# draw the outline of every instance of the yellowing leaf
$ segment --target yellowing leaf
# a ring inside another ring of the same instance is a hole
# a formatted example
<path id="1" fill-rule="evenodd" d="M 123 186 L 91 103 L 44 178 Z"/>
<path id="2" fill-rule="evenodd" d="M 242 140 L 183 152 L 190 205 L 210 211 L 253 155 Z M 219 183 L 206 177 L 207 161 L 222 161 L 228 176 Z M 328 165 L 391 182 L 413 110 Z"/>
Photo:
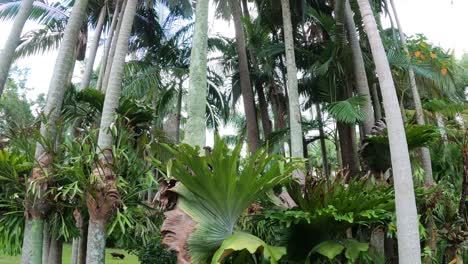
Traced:
<path id="1" fill-rule="evenodd" d="M 262 252 L 265 259 L 269 259 L 271 263 L 276 264 L 280 258 L 286 254 L 286 247 L 277 247 L 268 245 L 264 241 L 257 237 L 253 235 L 247 233 L 241 232 L 236 232 L 226 239 L 224 241 L 219 249 L 215 253 L 212 259 L 211 264 L 215 264 L 222 263 L 223 259 L 225 258 L 234 252 L 237 251 L 247 250 L 250 254 L 254 254 L 258 251 Z"/>

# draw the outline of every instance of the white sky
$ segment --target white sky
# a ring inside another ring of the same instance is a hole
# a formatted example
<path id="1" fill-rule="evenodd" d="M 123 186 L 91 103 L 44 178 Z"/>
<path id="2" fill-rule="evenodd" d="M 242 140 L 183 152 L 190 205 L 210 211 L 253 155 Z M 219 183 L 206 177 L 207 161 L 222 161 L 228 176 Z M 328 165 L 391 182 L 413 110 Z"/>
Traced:
<path id="1" fill-rule="evenodd" d="M 468 0 L 395 0 L 400 19 L 406 34 L 411 35 L 417 33 L 424 33 L 430 41 L 441 46 L 446 49 L 454 50 L 457 57 L 468 51 L 468 16 L 466 13 L 468 9 Z M 31 99 L 35 98 L 38 94 L 47 92 L 49 82 L 52 76 L 55 61 L 57 52 L 49 52 L 51 53 L 30 57 L 17 61 L 16 64 L 21 68 L 25 67 L 30 68 L 30 75 L 27 84 L 28 88 L 33 88 L 28 96 Z M 215 20 L 213 14 L 213 9 L 211 7 L 210 34 L 214 35 L 219 34 L 232 37 L 234 35 L 232 25 L 224 21 Z M 0 22 L 0 47 L 3 47 L 11 26 L 11 22 Z M 32 23 L 27 23 L 25 31 L 30 30 L 36 26 Z M 77 65 L 75 73 L 75 77 L 79 77 L 79 72 L 81 67 Z M 387 19 L 384 19 L 384 27 L 389 25 Z"/>

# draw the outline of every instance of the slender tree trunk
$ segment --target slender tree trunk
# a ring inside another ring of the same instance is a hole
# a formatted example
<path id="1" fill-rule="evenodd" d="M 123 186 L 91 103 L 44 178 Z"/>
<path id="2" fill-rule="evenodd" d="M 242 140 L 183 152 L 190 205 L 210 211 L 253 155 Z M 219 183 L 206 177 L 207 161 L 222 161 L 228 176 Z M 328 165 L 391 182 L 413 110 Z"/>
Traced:
<path id="1" fill-rule="evenodd" d="M 108 34 L 104 48 L 102 59 L 100 63 L 100 69 L 97 83 L 96 88 L 98 90 L 102 90 L 102 84 L 104 77 L 111 47 L 111 46 L 113 42 L 113 37 L 115 33 L 117 26 L 118 23 L 122 0 L 117 0 L 116 2 L 116 6 L 113 13 L 111 25 L 109 29 Z"/>
<path id="2" fill-rule="evenodd" d="M 181 79 L 179 83 L 179 88 L 177 101 L 176 112 L 176 134 L 175 132 L 176 143 L 177 145 L 180 141 L 180 127 L 181 121 L 182 103 L 183 93 L 183 89 L 182 84 L 183 86 L 183 82 Z"/>
<path id="3" fill-rule="evenodd" d="M 374 109 L 375 119 L 376 120 L 381 120 L 383 116 L 382 113 L 381 105 L 376 83 L 375 82 L 372 86 L 372 100 Z"/>
<path id="4" fill-rule="evenodd" d="M 303 157 L 303 144 L 302 137 L 301 114 L 299 102 L 299 98 L 297 78 L 297 70 L 295 61 L 294 48 L 293 32 L 291 18 L 291 13 L 289 0 L 281 0 L 281 4 L 284 30 L 285 48 L 286 58 L 287 76 L 289 95 L 289 111 L 291 143 L 291 151 L 292 157 Z M 303 185 L 305 182 L 305 175 L 294 174 Z"/>
<path id="5" fill-rule="evenodd" d="M 263 81 L 256 77 L 255 84 L 258 98 L 263 130 L 265 139 L 271 134 L 272 128 L 271 121 L 268 114 L 268 103 L 266 99 L 264 90 L 263 85 Z M 257 60 L 257 56 L 254 48 L 250 47 L 248 49 L 254 70 L 258 73 L 260 73 L 260 67 Z M 242 0 L 242 7 L 244 16 L 250 21 L 250 15 L 247 4 L 247 0 Z"/>
<path id="6" fill-rule="evenodd" d="M 264 89 L 262 85 L 262 82 L 258 81 L 256 83 L 256 89 L 258 97 L 259 105 L 261 116 L 263 132 L 264 132 L 265 140 L 271 134 L 272 130 L 271 120 L 270 120 L 268 112 L 268 104 L 265 96 Z"/>
<path id="7" fill-rule="evenodd" d="M 106 235 L 106 222 L 96 221 L 90 219 L 89 223 L 88 234 L 87 250 L 86 263 L 89 264 L 105 264 Z"/>
<path id="8" fill-rule="evenodd" d="M 468 194 L 468 148 L 465 147 L 463 150 L 463 176 L 461 193 L 459 205 L 459 213 L 460 217 L 464 218 L 465 217 L 466 209 L 466 198 Z"/>
<path id="9" fill-rule="evenodd" d="M 74 56 L 77 43 L 77 39 L 81 28 L 85 13 L 88 0 L 79 0 L 75 2 L 69 21 L 67 24 L 62 42 L 57 58 L 54 69 L 54 74 L 50 82 L 46 104 L 44 110 L 44 114 L 49 116 L 48 123 L 48 127 L 44 124 L 41 125 L 41 134 L 44 138 L 50 136 L 53 140 L 55 137 L 55 132 L 53 128 L 55 125 L 59 117 L 66 88 L 68 88 L 64 84 L 68 82 L 70 73 L 74 66 L 75 60 L 75 56 Z M 40 157 L 44 152 L 43 146 L 41 144 L 37 144 L 36 149 L 36 159 Z M 51 130 L 51 135 L 48 136 L 47 129 Z"/>
<path id="10" fill-rule="evenodd" d="M 43 248 L 42 259 L 42 263 L 48 263 L 48 252 L 49 254 L 51 236 L 50 233 L 50 229 L 47 222 L 45 220 L 44 224 L 43 235 Z"/>
<path id="11" fill-rule="evenodd" d="M 30 240 L 32 223 L 33 222 L 28 219 L 25 220 L 24 237 L 22 247 L 22 253 L 21 264 L 29 264 L 30 262 L 30 253 L 29 255 L 30 249 Z"/>
<path id="12" fill-rule="evenodd" d="M 344 171 L 348 173 L 350 177 L 356 177 L 359 173 L 359 162 L 357 146 L 356 133 L 356 129 L 354 124 L 346 124 L 337 122 L 337 128 L 339 137 L 339 141 L 341 153 L 342 165 Z M 345 100 L 351 97 L 352 93 L 350 85 L 348 80 L 346 80 L 346 84 L 342 89 L 338 91 L 338 96 L 339 100 Z"/>
<path id="13" fill-rule="evenodd" d="M 125 7 L 125 11 L 123 16 L 120 30 L 117 39 L 116 50 L 113 62 L 103 108 L 98 141 L 98 147 L 101 152 L 99 163 L 93 170 L 93 174 L 102 179 L 105 183 L 105 188 L 100 187 L 102 184 L 94 186 L 96 195 L 87 194 L 87 205 L 90 217 L 88 230 L 87 255 L 86 264 L 100 264 L 104 263 L 105 257 L 106 231 L 106 225 L 109 218 L 113 216 L 120 197 L 116 185 L 117 178 L 112 170 L 113 158 L 111 149 L 113 143 L 113 139 L 109 130 L 114 118 L 120 97 L 125 59 L 128 49 L 128 43 L 130 36 L 137 7 L 137 0 L 130 0 Z"/>
<path id="14" fill-rule="evenodd" d="M 77 264 L 78 262 L 78 258 L 79 246 L 81 238 L 77 237 L 79 238 L 73 238 L 72 243 L 72 253 L 70 263 L 73 264 Z"/>
<path id="15" fill-rule="evenodd" d="M 33 0 L 22 0 L 18 13 L 16 16 L 9 35 L 7 39 L 4 47 L 1 51 L 0 56 L 0 98 L 3 93 L 3 90 L 8 77 L 9 70 L 13 61 L 15 50 L 19 44 L 20 40 L 21 33 L 26 22 L 32 10 L 33 6 Z"/>
<path id="16" fill-rule="evenodd" d="M 329 185 L 330 179 L 330 174 L 328 161 L 326 145 L 325 139 L 325 135 L 323 127 L 323 122 L 322 115 L 319 102 L 315 106 L 317 114 L 317 119 L 319 123 L 319 129 L 320 143 L 322 158 L 322 162 L 324 174 L 324 175 Z"/>
<path id="17" fill-rule="evenodd" d="M 238 55 L 239 70 L 241 91 L 242 92 L 244 109 L 247 122 L 247 133 L 250 152 L 253 153 L 260 147 L 259 136 L 259 132 L 255 104 L 255 100 L 251 84 L 249 69 L 248 67 L 247 52 L 245 45 L 245 37 L 241 19 L 241 11 L 240 2 L 237 0 L 230 0 L 229 3 L 231 9 L 234 22 L 236 41 L 236 47 Z"/>
<path id="18" fill-rule="evenodd" d="M 244 15 L 250 19 L 250 12 L 249 12 L 247 0 L 241 0 L 242 4 L 242 8 Z"/>
<path id="19" fill-rule="evenodd" d="M 412 68 L 409 68 L 409 78 L 411 91 L 415 107 L 416 116 L 416 120 L 418 125 L 425 125 L 424 115 L 421 100 L 417 86 L 414 72 Z M 430 185 L 434 183 L 432 171 L 430 152 L 428 148 L 424 147 L 418 150 L 422 165 L 425 172 L 425 184 Z M 393 12 L 397 25 L 401 43 L 406 53 L 409 54 L 408 50 L 406 40 L 401 24 L 399 20 L 394 2 L 394 0 L 390 0 Z"/>
<path id="20" fill-rule="evenodd" d="M 205 116 L 206 106 L 207 84 L 207 52 L 208 30 L 208 20 L 209 0 L 198 0 L 197 3 L 195 17 L 195 25 L 192 43 L 189 84 L 189 88 L 187 98 L 187 106 L 188 118 L 185 127 L 185 133 L 184 142 L 193 146 L 198 146 L 203 147 L 205 144 Z"/>
<path id="21" fill-rule="evenodd" d="M 342 165 L 343 169 L 348 173 L 350 177 L 356 177 L 359 172 L 359 165 L 358 167 L 359 162 L 357 154 L 357 150 L 356 133 L 354 125 L 344 124 L 339 122 L 337 125 L 341 155 Z"/>
<path id="22" fill-rule="evenodd" d="M 95 30 L 93 38 L 89 46 L 89 50 L 88 54 L 89 54 L 81 82 L 80 87 L 81 90 L 87 88 L 88 88 L 93 70 L 94 63 L 99 45 L 100 38 L 101 34 L 104 24 L 106 15 L 106 11 L 107 7 L 105 3 L 100 12 L 98 21 Z"/>
<path id="23" fill-rule="evenodd" d="M 107 60 L 103 79 L 102 80 L 101 92 L 102 90 L 105 94 L 106 93 L 108 85 L 109 85 L 109 80 L 111 72 L 113 65 L 114 58 L 117 47 L 118 40 L 123 21 L 124 14 L 126 10 L 127 0 L 124 0 L 122 5 L 117 24 L 112 41 L 110 48 L 109 53 Z"/>
<path id="24" fill-rule="evenodd" d="M 86 264 L 87 247 L 88 227 L 88 222 L 84 220 L 83 225 L 80 229 L 80 240 L 78 252 L 78 264 Z"/>
<path id="25" fill-rule="evenodd" d="M 366 102 L 362 108 L 365 117 L 363 125 L 363 129 L 364 135 L 368 135 L 374 126 L 375 122 L 372 106 L 372 101 L 370 97 L 370 91 L 366 74 L 363 56 L 360 45 L 356 30 L 356 26 L 353 17 L 354 15 L 349 4 L 349 0 L 345 0 L 345 9 L 346 25 L 349 41 L 352 52 L 353 58 L 353 66 L 355 80 L 358 93 L 366 98 Z"/>
<path id="26" fill-rule="evenodd" d="M 63 242 L 63 240 L 59 238 L 52 238 L 51 241 L 49 251 L 48 263 L 46 264 L 61 264 L 62 262 Z"/>
<path id="27" fill-rule="evenodd" d="M 163 127 L 163 131 L 165 132 L 165 136 L 169 139 L 170 139 L 170 142 L 175 143 L 177 140 L 177 113 L 175 112 L 168 114 L 167 118 L 164 122 Z"/>
<path id="28" fill-rule="evenodd" d="M 124 9 L 120 27 L 119 34 L 115 36 L 116 43 L 115 52 L 111 58 L 113 58 L 112 67 L 108 80 L 109 80 L 108 87 L 104 86 L 106 89 L 106 93 L 99 132 L 98 145 L 102 150 L 112 146 L 112 137 L 109 130 L 111 123 L 114 121 L 115 111 L 118 106 L 121 92 L 122 81 L 126 55 L 128 50 L 128 44 L 135 14 L 136 12 L 136 0 L 129 0 Z"/>
<path id="29" fill-rule="evenodd" d="M 394 180 L 398 243 L 399 263 L 405 263 L 420 264 L 421 260 L 418 219 L 408 147 L 406 140 L 403 121 L 399 112 L 398 100 L 389 64 L 371 7 L 368 0 L 357 0 L 362 16 L 365 30 L 368 36 L 371 49 L 380 83 L 388 128 L 388 132 L 393 174 Z"/>
<path id="30" fill-rule="evenodd" d="M 61 111 L 64 96 L 69 74 L 74 64 L 74 51 L 76 47 L 78 37 L 84 18 L 88 0 L 77 0 L 74 5 L 68 22 L 65 30 L 64 35 L 54 68 L 54 74 L 50 82 L 44 114 L 48 117 L 48 124 L 41 124 L 41 136 L 45 138 L 50 138 L 51 142 L 55 142 L 55 127 Z M 30 251 L 25 254 L 30 254 L 29 263 L 42 263 L 43 217 L 47 209 L 47 203 L 44 198 L 44 188 L 47 188 L 45 180 L 44 170 L 50 169 L 52 162 L 52 157 L 39 142 L 36 146 L 35 158 L 38 162 L 33 170 L 29 179 L 30 182 L 35 182 L 38 189 L 35 201 L 26 201 L 27 207 L 26 212 L 31 221 L 33 221 L 33 226 L 28 240 L 33 241 L 34 245 L 30 247 Z M 40 232 L 34 229 L 40 227 Z M 36 246 L 37 242 L 41 246 Z"/>
<path id="31" fill-rule="evenodd" d="M 26 222 L 25 237 L 23 241 L 22 264 L 42 264 L 42 248 L 43 240 L 42 242 L 43 232 L 43 223 L 44 223 L 43 219 L 37 218 L 32 219 L 27 219 Z"/>

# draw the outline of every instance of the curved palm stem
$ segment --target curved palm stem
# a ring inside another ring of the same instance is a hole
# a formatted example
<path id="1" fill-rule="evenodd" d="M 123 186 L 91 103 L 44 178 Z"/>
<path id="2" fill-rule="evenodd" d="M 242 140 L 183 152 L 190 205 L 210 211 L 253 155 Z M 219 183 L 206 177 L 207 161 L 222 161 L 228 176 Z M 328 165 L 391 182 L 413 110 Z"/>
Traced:
<path id="1" fill-rule="evenodd" d="M 101 9 L 99 16 L 99 18 L 95 29 L 95 33 L 91 42 L 89 49 L 88 59 L 86 63 L 85 70 L 83 74 L 81 82 L 80 87 L 81 90 L 89 87 L 90 80 L 93 69 L 94 63 L 95 60 L 100 38 L 104 24 L 106 15 L 106 11 L 107 7 L 105 4 Z"/>
<path id="2" fill-rule="evenodd" d="M 367 33 L 378 76 L 381 89 L 388 127 L 388 133 L 394 180 L 396 213 L 397 221 L 399 262 L 420 264 L 421 260 L 418 219 L 412 175 L 408 146 L 405 134 L 403 122 L 399 108 L 398 100 L 390 68 L 386 54 L 377 26 L 374 15 L 368 0 L 357 0 L 362 17 L 366 33 Z"/>
<path id="3" fill-rule="evenodd" d="M 21 33 L 23 29 L 25 23 L 31 12 L 33 5 L 33 0 L 24 0 L 21 2 L 21 6 L 18 13 L 15 18 L 10 34 L 0 55 L 0 97 L 1 97 L 8 75 L 9 70 L 14 56 L 14 51 L 18 45 Z"/>

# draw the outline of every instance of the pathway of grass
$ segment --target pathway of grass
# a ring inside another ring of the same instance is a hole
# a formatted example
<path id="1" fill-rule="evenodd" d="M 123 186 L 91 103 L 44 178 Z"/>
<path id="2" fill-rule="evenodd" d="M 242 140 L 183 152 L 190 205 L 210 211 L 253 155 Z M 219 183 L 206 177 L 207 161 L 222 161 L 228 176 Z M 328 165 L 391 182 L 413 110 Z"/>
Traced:
<path id="1" fill-rule="evenodd" d="M 138 258 L 134 255 L 131 255 L 127 252 L 123 250 L 117 249 L 106 249 L 106 264 L 139 264 Z M 19 264 L 22 257 L 18 256 L 4 256 L 0 255 L 0 264 Z M 70 244 L 66 244 L 64 245 L 63 254 L 63 264 L 70 264 L 71 254 L 71 246 Z M 125 258 L 123 260 L 111 258 L 113 257 L 109 254 L 112 252 L 120 253 L 125 255 Z"/>

